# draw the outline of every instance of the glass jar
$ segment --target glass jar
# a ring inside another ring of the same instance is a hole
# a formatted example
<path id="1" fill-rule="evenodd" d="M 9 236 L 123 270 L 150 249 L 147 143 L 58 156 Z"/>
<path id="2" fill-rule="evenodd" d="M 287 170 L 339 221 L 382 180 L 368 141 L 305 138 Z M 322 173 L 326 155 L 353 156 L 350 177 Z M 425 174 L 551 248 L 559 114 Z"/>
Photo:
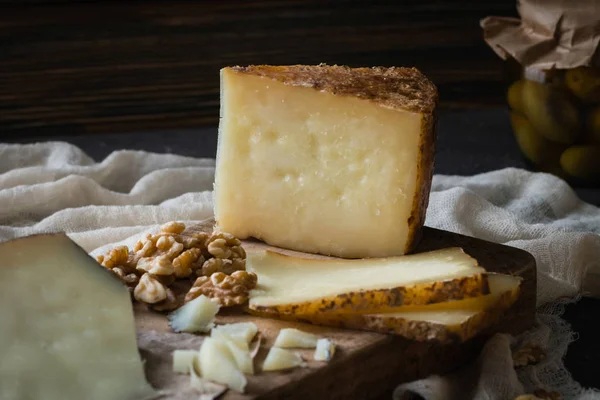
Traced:
<path id="1" fill-rule="evenodd" d="M 510 120 L 514 136 L 522 154 L 530 167 L 535 170 L 554 174 L 579 187 L 600 187 L 600 68 L 588 67 L 581 67 L 565 70 L 551 70 L 545 71 L 522 67 L 513 59 L 509 59 L 505 66 L 505 75 L 507 82 L 506 98 L 510 112 Z"/>

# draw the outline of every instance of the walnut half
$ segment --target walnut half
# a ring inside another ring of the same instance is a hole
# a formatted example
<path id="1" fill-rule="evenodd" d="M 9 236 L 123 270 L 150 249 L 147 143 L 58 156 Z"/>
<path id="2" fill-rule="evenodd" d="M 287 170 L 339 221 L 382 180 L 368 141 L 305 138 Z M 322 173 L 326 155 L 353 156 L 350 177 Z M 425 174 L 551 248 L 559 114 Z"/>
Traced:
<path id="1" fill-rule="evenodd" d="M 134 290 L 134 298 L 139 301 L 149 304 L 155 304 L 167 299 L 167 289 L 156 277 L 146 272 L 140 279 Z"/>
<path id="2" fill-rule="evenodd" d="M 513 362 L 515 367 L 520 367 L 537 364 L 541 361 L 545 359 L 545 352 L 540 346 L 533 344 L 528 344 L 530 345 L 525 345 L 518 349 L 513 352 Z"/>
<path id="3" fill-rule="evenodd" d="M 257 282 L 257 277 L 255 273 L 244 271 L 234 271 L 231 275 L 227 275 L 221 272 L 214 273 L 209 277 L 204 276 L 197 278 L 192 287 L 187 294 L 185 298 L 185 302 L 189 302 L 201 295 L 217 299 L 220 305 L 224 307 L 228 307 L 243 304 L 248 301 L 249 291 L 255 287 Z"/>

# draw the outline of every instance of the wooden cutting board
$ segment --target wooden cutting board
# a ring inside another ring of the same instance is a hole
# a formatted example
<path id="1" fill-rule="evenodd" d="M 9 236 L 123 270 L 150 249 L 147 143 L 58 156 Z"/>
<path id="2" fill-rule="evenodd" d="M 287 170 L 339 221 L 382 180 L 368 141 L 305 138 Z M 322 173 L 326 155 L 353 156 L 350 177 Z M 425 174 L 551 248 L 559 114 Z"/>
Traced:
<path id="1" fill-rule="evenodd" d="M 524 279 L 520 298 L 504 315 L 501 321 L 489 330 L 463 344 L 455 345 L 443 345 L 407 340 L 400 337 L 361 331 L 339 329 L 253 317 L 239 312 L 218 316 L 217 323 L 227 323 L 249 321 L 256 323 L 264 338 L 260 350 L 255 359 L 256 376 L 248 376 L 248 385 L 244 395 L 229 391 L 221 397 L 228 400 L 244 399 L 377 399 L 390 394 L 394 387 L 401 383 L 425 377 L 431 374 L 446 373 L 462 365 L 477 356 L 486 339 L 495 332 L 518 333 L 528 329 L 534 321 L 536 294 L 536 267 L 534 257 L 522 250 L 427 227 L 416 253 L 455 246 L 461 247 L 489 271 L 520 276 Z M 299 350 L 308 362 L 308 367 L 281 372 L 261 373 L 260 367 L 280 328 L 294 327 L 333 339 L 337 345 L 335 357 L 329 363 L 312 361 L 313 350 Z M 136 317 L 139 331 L 171 332 L 164 315 L 136 309 Z M 250 252 L 265 248 L 288 254 L 301 254 L 274 248 L 258 242 L 246 241 L 243 246 Z M 147 368 L 161 368 L 156 363 L 171 362 L 167 357 L 154 362 L 150 356 Z M 212 230 L 212 225 L 195 226 L 195 230 Z M 153 382 L 151 373 L 148 378 L 152 384 L 160 386 L 160 381 Z M 162 365 L 163 372 L 170 370 Z M 302 254 L 308 257 L 318 256 Z"/>

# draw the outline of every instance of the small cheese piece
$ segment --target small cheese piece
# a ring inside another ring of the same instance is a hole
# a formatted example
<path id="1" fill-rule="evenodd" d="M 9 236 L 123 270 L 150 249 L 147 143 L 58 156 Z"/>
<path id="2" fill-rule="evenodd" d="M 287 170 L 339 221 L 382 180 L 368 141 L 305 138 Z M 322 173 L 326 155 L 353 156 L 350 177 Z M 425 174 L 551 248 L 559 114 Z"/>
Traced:
<path id="1" fill-rule="evenodd" d="M 263 371 L 272 371 L 289 369 L 294 368 L 300 366 L 305 366 L 306 364 L 302 358 L 298 353 L 294 352 L 284 349 L 276 347 L 272 347 L 269 352 L 263 364 Z"/>
<path id="2" fill-rule="evenodd" d="M 224 333 L 230 338 L 240 345 L 246 344 L 247 345 L 251 342 L 256 335 L 258 331 L 257 327 L 254 323 L 250 322 L 243 322 L 241 323 L 237 323 L 221 325 L 215 326 L 211 332 L 211 335 L 219 334 L 220 333 Z"/>
<path id="3" fill-rule="evenodd" d="M 34 399 L 55 400 L 71 399 L 104 400 L 146 399 L 154 397 L 154 391 L 145 379 L 143 364 L 137 348 L 134 318 L 129 292 L 113 273 L 101 266 L 64 234 L 31 236 L 0 244 L 0 290 L 3 300 L 0 304 L 0 400 Z"/>
<path id="4" fill-rule="evenodd" d="M 301 251 L 348 258 L 381 257 L 404 255 L 416 246 L 425 217 L 432 177 L 435 140 L 435 111 L 438 95 L 434 84 L 414 68 L 354 68 L 321 65 L 317 66 L 257 66 L 225 68 L 221 70 L 221 110 L 215 178 L 215 217 L 219 228 L 241 239 L 253 237 L 275 246 Z"/>
<path id="5" fill-rule="evenodd" d="M 285 328 L 281 329 L 277 337 L 273 346 L 283 348 L 315 348 L 317 344 L 318 338 L 316 335 L 298 330 L 293 328 Z"/>
<path id="6" fill-rule="evenodd" d="M 226 385 L 229 388 L 238 392 L 243 393 L 247 384 L 247 380 L 242 372 L 238 368 L 235 363 L 231 358 L 231 355 L 225 347 L 216 339 L 211 337 L 206 337 L 202 343 L 199 354 L 199 362 L 202 377 L 209 380 Z"/>
<path id="7" fill-rule="evenodd" d="M 198 400 L 203 400 L 208 399 L 212 400 L 217 398 L 227 390 L 227 386 L 221 385 L 210 381 L 205 379 L 198 375 L 194 369 L 190 369 L 190 386 L 195 389 L 199 392 L 200 396 Z"/>
<path id="8" fill-rule="evenodd" d="M 198 351 L 194 350 L 175 350 L 172 355 L 173 359 L 173 371 L 177 373 L 185 374 L 189 374 L 192 369 L 196 368 L 198 353 Z"/>
<path id="9" fill-rule="evenodd" d="M 220 347 L 224 354 L 228 355 L 230 359 L 243 373 L 252 375 L 254 374 L 253 361 L 248 344 L 246 342 L 242 345 L 238 344 L 225 334 L 222 332 L 213 337 L 218 346 Z"/>
<path id="10" fill-rule="evenodd" d="M 169 324 L 175 332 L 186 332 L 190 333 L 205 332 L 209 332 L 214 325 L 214 319 L 220 308 L 219 304 L 206 296 L 202 295 L 187 303 L 169 315 Z"/>
<path id="11" fill-rule="evenodd" d="M 427 304 L 485 295 L 489 290 L 485 270 L 478 266 L 477 261 L 459 248 L 450 248 L 430 252 L 379 259 L 346 260 L 336 259 L 309 259 L 284 255 L 270 251 L 247 254 L 246 268 L 258 276 L 258 286 L 250 292 L 249 307 L 257 311 L 278 312 L 288 312 L 298 314 L 307 314 L 323 312 L 381 312 L 387 306 Z"/>
<path id="12" fill-rule="evenodd" d="M 326 338 L 322 338 L 317 341 L 316 349 L 314 355 L 314 360 L 319 361 L 329 361 L 332 359 L 335 352 L 335 344 L 330 340 Z"/>

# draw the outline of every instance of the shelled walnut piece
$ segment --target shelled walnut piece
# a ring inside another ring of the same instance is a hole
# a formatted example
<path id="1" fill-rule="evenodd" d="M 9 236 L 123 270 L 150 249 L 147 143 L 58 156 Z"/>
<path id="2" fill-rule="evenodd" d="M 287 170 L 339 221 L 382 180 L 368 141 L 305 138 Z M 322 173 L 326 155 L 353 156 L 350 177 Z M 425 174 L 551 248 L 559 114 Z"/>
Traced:
<path id="1" fill-rule="evenodd" d="M 220 305 L 226 307 L 243 304 L 248 301 L 249 291 L 255 288 L 257 281 L 257 277 L 255 273 L 244 271 L 234 271 L 231 275 L 227 275 L 221 272 L 215 272 L 209 277 L 204 276 L 197 278 L 192 287 L 187 294 L 185 298 L 186 303 L 201 295 L 218 299 Z"/>
<path id="2" fill-rule="evenodd" d="M 513 352 L 512 356 L 513 358 L 513 362 L 515 367 L 520 367 L 537 364 L 541 361 L 545 359 L 545 352 L 540 346 L 533 344 L 527 344 L 529 345 L 524 345 Z"/>
<path id="3" fill-rule="evenodd" d="M 242 279 L 243 287 L 239 286 L 238 281 L 243 274 L 231 279 L 226 279 L 229 275 L 239 272 L 245 272 L 246 254 L 239 239 L 228 233 L 216 231 L 211 233 L 186 231 L 185 224 L 178 222 L 170 222 L 163 225 L 158 233 L 145 235 L 131 250 L 126 246 L 118 246 L 97 257 L 97 261 L 115 274 L 128 287 L 137 301 L 149 304 L 157 311 L 171 311 L 182 305 L 188 285 L 172 285 L 178 280 L 195 280 L 199 277 L 207 280 L 215 274 L 214 282 L 219 281 L 219 290 L 207 290 L 208 286 L 203 286 L 202 292 L 209 297 L 217 297 L 223 306 L 241 304 L 247 300 L 249 291 L 256 284 L 249 284 L 246 277 Z M 233 287 L 225 289 L 230 282 Z M 231 299 L 225 299 L 226 295 L 231 295 Z"/>

